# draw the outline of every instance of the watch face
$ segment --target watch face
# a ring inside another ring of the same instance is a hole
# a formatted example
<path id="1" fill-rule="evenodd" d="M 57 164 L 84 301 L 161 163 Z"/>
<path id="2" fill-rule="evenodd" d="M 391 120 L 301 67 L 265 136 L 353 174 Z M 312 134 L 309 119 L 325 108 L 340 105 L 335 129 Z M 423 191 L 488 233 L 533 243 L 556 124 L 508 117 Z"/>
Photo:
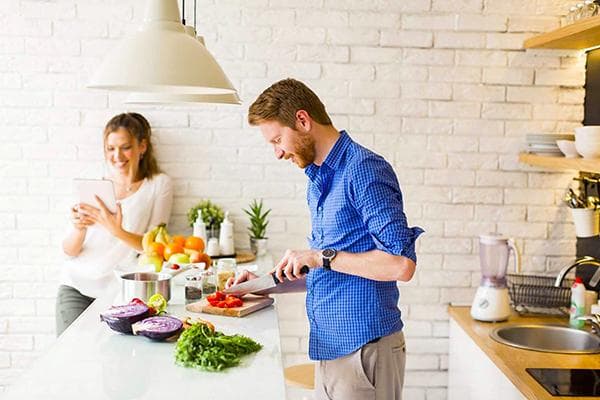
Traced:
<path id="1" fill-rule="evenodd" d="M 326 258 L 329 258 L 334 257 L 335 253 L 336 254 L 335 250 L 331 249 L 326 249 L 322 251 L 322 256 Z"/>

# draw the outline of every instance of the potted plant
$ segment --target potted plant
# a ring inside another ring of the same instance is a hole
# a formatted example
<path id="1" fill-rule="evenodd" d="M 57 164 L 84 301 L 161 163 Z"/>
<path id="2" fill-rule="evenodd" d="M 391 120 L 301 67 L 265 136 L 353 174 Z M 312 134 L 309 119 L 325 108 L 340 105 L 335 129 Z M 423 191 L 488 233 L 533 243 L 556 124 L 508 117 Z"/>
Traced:
<path id="1" fill-rule="evenodd" d="M 248 228 L 250 239 L 250 246 L 253 253 L 259 256 L 266 254 L 268 238 L 265 236 L 267 227 L 269 222 L 267 218 L 272 209 L 270 209 L 263 211 L 263 203 L 262 199 L 258 202 L 255 198 L 249 205 L 249 209 L 242 209 L 250 217 L 250 225 Z"/>
<path id="2" fill-rule="evenodd" d="M 208 238 L 219 237 L 219 228 L 224 219 L 224 213 L 221 207 L 213 203 L 209 200 L 203 200 L 189 209 L 187 216 L 190 227 L 193 227 L 193 225 L 196 220 L 198 214 L 198 210 L 201 210 L 202 219 L 205 224 Z"/>

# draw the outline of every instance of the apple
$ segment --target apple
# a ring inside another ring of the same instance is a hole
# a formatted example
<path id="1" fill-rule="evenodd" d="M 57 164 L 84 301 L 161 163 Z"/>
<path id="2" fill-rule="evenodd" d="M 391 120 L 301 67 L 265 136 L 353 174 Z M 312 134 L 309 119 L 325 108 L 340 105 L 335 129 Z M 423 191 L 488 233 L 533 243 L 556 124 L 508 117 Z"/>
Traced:
<path id="1" fill-rule="evenodd" d="M 199 251 L 191 249 L 185 248 L 184 249 L 185 254 L 189 256 L 189 259 L 191 263 L 196 263 L 200 261 L 202 252 L 201 254 Z"/>
<path id="2" fill-rule="evenodd" d="M 174 253 L 169 257 L 168 262 L 174 264 L 189 264 L 190 262 L 190 256 L 184 253 Z"/>
<path id="3" fill-rule="evenodd" d="M 142 254 L 139 258 L 138 263 L 140 266 L 153 265 L 156 273 L 161 272 L 163 261 L 162 257 L 155 255 Z"/>

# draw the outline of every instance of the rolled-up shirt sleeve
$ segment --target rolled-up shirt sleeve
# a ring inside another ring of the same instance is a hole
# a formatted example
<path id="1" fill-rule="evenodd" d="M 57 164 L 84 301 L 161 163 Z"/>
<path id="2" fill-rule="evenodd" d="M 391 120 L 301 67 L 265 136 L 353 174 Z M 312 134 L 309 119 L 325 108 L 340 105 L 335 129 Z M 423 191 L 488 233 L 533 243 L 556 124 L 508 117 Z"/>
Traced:
<path id="1" fill-rule="evenodd" d="M 370 156 L 354 163 L 350 170 L 349 193 L 355 208 L 360 215 L 369 232 L 378 250 L 384 251 L 390 254 L 404 256 L 416 262 L 415 244 L 417 237 L 425 231 L 419 227 L 409 227 L 403 207 L 403 198 L 397 178 L 390 164 L 381 157 L 377 156 Z"/>

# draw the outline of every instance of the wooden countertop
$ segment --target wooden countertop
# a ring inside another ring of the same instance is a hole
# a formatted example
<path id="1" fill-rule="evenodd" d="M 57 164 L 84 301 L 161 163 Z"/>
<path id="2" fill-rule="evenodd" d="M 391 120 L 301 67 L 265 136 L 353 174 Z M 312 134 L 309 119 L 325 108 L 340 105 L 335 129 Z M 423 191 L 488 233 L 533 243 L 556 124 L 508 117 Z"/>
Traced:
<path id="1" fill-rule="evenodd" d="M 463 307 L 449 306 L 448 311 L 450 316 L 469 336 L 521 392 L 529 399 L 541 400 L 545 399 L 552 400 L 558 398 L 549 394 L 537 381 L 526 372 L 525 368 L 563 368 L 600 369 L 600 355 L 583 355 L 550 353 L 519 349 L 514 347 L 498 343 L 489 336 L 490 332 L 501 326 L 513 324 L 554 324 L 567 325 L 567 318 L 549 317 L 522 317 L 515 314 L 510 317 L 508 321 L 499 323 L 477 322 L 470 317 L 470 307 Z M 571 400 L 588 400 L 592 397 L 559 397 Z"/>

